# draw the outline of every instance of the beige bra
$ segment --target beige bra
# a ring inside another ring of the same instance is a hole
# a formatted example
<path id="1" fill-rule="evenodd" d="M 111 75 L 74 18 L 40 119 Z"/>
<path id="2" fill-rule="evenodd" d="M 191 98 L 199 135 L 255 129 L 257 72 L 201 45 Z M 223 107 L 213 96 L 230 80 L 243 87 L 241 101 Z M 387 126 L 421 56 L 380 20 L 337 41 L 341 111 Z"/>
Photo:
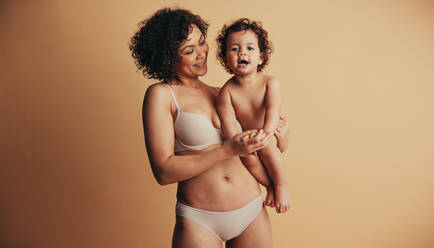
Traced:
<path id="1" fill-rule="evenodd" d="M 174 124 L 175 134 L 175 144 L 174 148 L 175 152 L 193 150 L 202 150 L 212 145 L 216 144 L 220 144 L 223 142 L 223 138 L 221 129 L 215 128 L 212 124 L 210 120 L 203 115 L 195 113 L 182 111 L 179 106 L 173 91 L 171 87 L 166 84 L 170 91 L 177 110 L 177 116 Z"/>

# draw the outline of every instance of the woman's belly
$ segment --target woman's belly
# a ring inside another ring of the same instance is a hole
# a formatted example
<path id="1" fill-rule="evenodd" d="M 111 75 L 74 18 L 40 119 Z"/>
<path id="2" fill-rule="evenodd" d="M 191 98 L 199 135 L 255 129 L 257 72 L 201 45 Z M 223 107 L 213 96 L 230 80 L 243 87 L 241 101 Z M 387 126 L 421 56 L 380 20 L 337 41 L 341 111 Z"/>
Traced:
<path id="1" fill-rule="evenodd" d="M 178 189 L 177 196 L 179 201 L 189 206 L 210 211 L 229 211 L 237 209 L 245 205 L 260 194 L 259 185 L 242 163 L 238 157 L 234 157 L 217 164 L 209 170 L 188 180 L 178 183 Z"/>

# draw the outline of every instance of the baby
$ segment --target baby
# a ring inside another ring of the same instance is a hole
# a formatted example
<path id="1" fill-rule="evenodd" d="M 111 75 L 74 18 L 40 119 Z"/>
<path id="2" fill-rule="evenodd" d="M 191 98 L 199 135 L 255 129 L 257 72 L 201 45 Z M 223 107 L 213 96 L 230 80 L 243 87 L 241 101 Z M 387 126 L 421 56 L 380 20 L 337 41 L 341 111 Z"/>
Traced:
<path id="1" fill-rule="evenodd" d="M 267 33 L 258 22 L 252 21 L 246 18 L 242 18 L 229 25 L 225 25 L 217 37 L 218 49 L 217 57 L 229 73 L 234 74 L 223 86 L 219 94 L 218 111 L 222 124 L 223 133 L 226 139 L 230 138 L 239 132 L 237 126 L 237 119 L 244 130 L 256 129 L 261 132 L 274 134 L 279 120 L 281 103 L 280 88 L 278 80 L 261 72 L 268 62 L 271 51 L 271 45 L 267 38 Z M 250 155 L 242 158 L 246 167 L 259 182 L 267 188 L 267 196 L 264 204 L 276 208 L 276 212 L 281 213 L 285 212 L 289 209 L 290 203 L 282 156 L 274 136 L 268 146 L 258 151 L 258 156 Z M 262 163 L 266 169 L 262 168 Z"/>

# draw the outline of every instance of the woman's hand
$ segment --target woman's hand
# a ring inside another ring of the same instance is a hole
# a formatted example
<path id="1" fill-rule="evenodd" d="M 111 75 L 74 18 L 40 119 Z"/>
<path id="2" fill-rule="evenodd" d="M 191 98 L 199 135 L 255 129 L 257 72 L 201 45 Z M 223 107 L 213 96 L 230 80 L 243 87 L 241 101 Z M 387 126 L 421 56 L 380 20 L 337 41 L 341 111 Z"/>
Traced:
<path id="1" fill-rule="evenodd" d="M 281 116 L 279 117 L 279 121 L 276 128 L 275 132 L 276 138 L 281 138 L 285 136 L 289 130 L 289 123 L 285 117 Z"/>
<path id="2" fill-rule="evenodd" d="M 256 130 L 249 130 L 238 134 L 234 136 L 230 139 L 223 144 L 229 149 L 227 150 L 235 156 L 246 156 L 250 154 L 267 146 L 274 134 L 268 133 L 264 133 L 262 129 L 258 131 Z"/>
<path id="3" fill-rule="evenodd" d="M 287 149 L 289 142 L 289 123 L 286 118 L 285 118 L 282 116 L 280 116 L 279 121 L 278 123 L 274 134 L 277 140 L 277 143 L 279 148 L 281 152 L 283 152 Z"/>

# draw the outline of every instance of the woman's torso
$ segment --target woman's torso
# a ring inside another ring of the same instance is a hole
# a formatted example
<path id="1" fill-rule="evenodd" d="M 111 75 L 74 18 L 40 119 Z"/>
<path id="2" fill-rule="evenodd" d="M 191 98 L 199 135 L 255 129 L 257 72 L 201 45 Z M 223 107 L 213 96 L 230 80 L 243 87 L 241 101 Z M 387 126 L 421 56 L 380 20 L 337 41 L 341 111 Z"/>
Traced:
<path id="1" fill-rule="evenodd" d="M 259 195 L 259 187 L 256 181 L 247 170 L 241 162 L 239 157 L 234 157 L 216 164 L 210 169 L 190 179 L 178 183 L 178 189 L 177 194 L 178 200 L 190 206 L 211 211 L 229 211 L 239 208 Z M 189 131 L 187 125 L 180 125 L 176 123 L 183 114 L 188 115 L 189 121 L 194 121 L 194 115 L 197 115 L 197 121 L 202 123 L 202 125 L 210 125 L 209 132 L 213 132 L 212 129 L 219 131 L 220 123 L 216 110 L 218 93 L 216 89 L 203 84 L 198 90 L 180 85 L 170 85 L 173 93 L 172 115 L 174 119 L 175 135 L 175 140 L 182 143 L 182 140 L 177 137 L 187 134 L 193 130 L 194 132 L 194 122 L 191 126 Z M 201 150 L 183 149 L 178 149 L 175 155 L 185 155 L 199 153 L 215 148 L 218 144 L 213 144 Z M 196 127 L 197 135 L 201 135 L 199 131 L 200 127 Z"/>

